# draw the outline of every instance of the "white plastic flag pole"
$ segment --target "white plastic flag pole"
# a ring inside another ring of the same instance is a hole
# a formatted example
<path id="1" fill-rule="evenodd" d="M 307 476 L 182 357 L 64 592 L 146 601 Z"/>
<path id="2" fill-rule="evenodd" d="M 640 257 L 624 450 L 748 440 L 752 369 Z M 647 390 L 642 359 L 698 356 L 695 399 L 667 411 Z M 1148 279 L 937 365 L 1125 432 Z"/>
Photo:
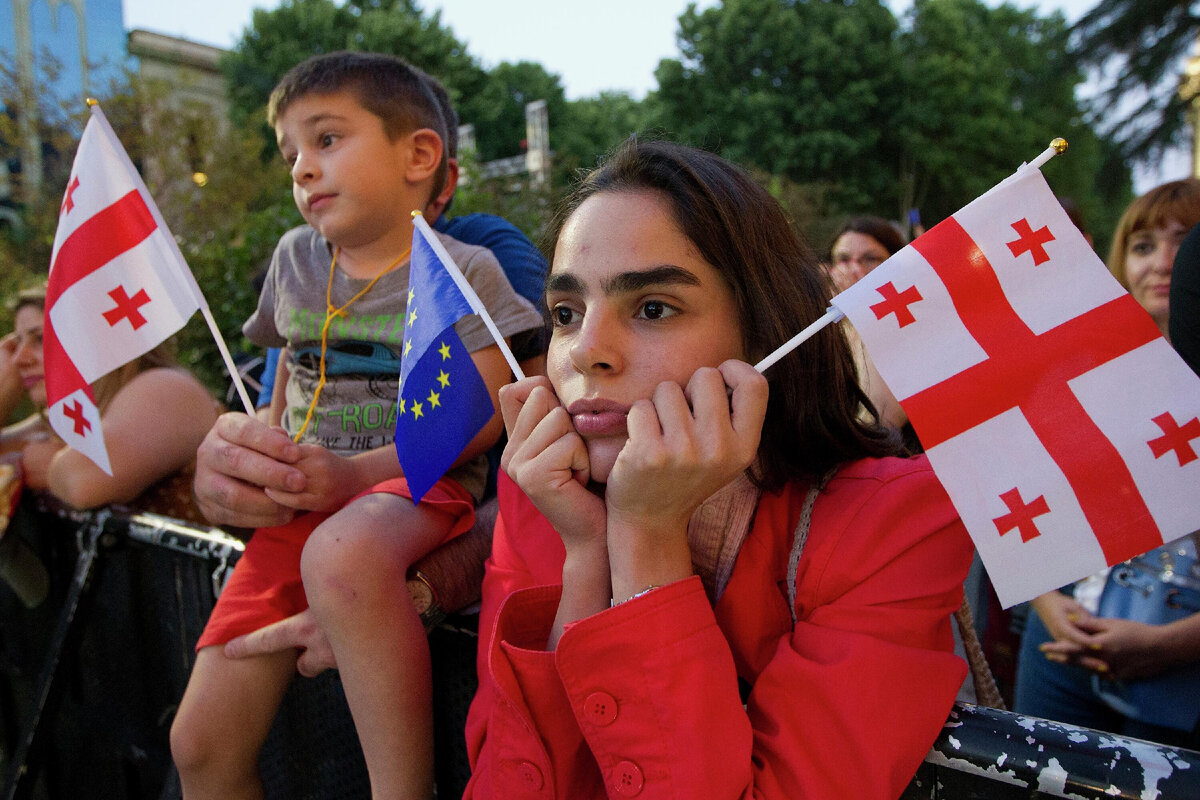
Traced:
<path id="1" fill-rule="evenodd" d="M 840 310 L 830 307 L 824 315 L 805 328 L 755 365 L 755 369 L 761 373 L 781 359 L 805 341 L 810 338 L 828 325 L 842 319 L 844 315 Z"/>
<path id="2" fill-rule="evenodd" d="M 1060 154 L 1066 150 L 1068 145 L 1067 141 L 1060 137 L 1054 139 L 1046 149 L 1029 164 L 1027 168 L 1039 169 L 1052 158 L 1056 155 Z"/>
<path id="3" fill-rule="evenodd" d="M 413 224 L 437 256 L 474 312 L 479 315 L 506 359 L 516 379 L 521 381 L 525 377 L 513 354 L 481 301 L 431 228 L 418 211 L 412 211 Z"/>

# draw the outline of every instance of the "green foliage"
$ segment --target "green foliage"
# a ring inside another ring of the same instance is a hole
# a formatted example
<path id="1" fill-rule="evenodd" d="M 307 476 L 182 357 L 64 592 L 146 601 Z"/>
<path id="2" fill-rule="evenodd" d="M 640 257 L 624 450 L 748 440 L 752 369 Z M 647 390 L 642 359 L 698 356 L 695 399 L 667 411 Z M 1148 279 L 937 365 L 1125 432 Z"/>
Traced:
<path id="1" fill-rule="evenodd" d="M 235 120 L 262 126 L 265 152 L 275 152 L 274 135 L 265 128 L 265 107 L 272 89 L 287 70 L 311 56 L 341 50 L 368 51 L 397 54 L 441 79 L 456 102 L 479 93 L 487 76 L 449 29 L 441 25 L 439 12 L 426 17 L 411 0 L 360 0 L 339 5 L 329 0 L 287 0 L 272 10 L 255 9 L 251 23 L 233 49 L 221 61 L 227 79 Z"/>
<path id="2" fill-rule="evenodd" d="M 1194 79 L 1180 80 L 1181 63 L 1200 34 L 1200 17 L 1192 0 L 1099 0 L 1093 9 L 1082 16 L 1073 27 L 1071 53 L 1081 66 L 1102 68 L 1108 86 L 1094 104 L 1094 118 L 1102 129 L 1112 133 L 1122 157 L 1148 162 L 1158 158 L 1166 147 L 1185 140 L 1186 107 L 1200 99 L 1200 87 Z"/>
<path id="3" fill-rule="evenodd" d="M 1060 135 L 1072 144 L 1069 155 L 1050 163 L 1045 172 L 1055 191 L 1078 201 L 1086 215 L 1104 227 L 1128 201 L 1130 180 L 1127 168 L 1106 176 L 1104 145 L 1085 121 L 1075 93 L 1083 78 L 1066 54 L 1067 28 L 1061 13 L 1046 17 L 1005 4 L 991 9 L 977 0 L 916 0 L 897 43 L 903 58 L 904 99 L 893 123 L 900 146 L 898 211 L 920 206 L 927 222 L 942 219 L 990 188 L 1014 170 L 1019 159 L 1028 159 L 1045 149 L 1050 139 Z"/>
<path id="4" fill-rule="evenodd" d="M 602 156 L 631 135 L 654 129 L 649 104 L 635 99 L 623 92 L 608 91 L 591 98 L 568 101 L 563 122 L 555 129 L 552 116 L 551 142 L 555 155 L 555 166 L 566 174 L 594 168 Z"/>
<path id="5" fill-rule="evenodd" d="M 0 57 L 0 162 L 23 163 L 31 132 L 39 140 L 42 163 L 41 192 L 35 192 L 20 173 L 12 177 L 15 203 L 7 210 L 16 215 L 17 224 L 9 224 L 8 215 L 0 229 L 0 289 L 7 298 L 10 287 L 23 288 L 44 280 L 48 271 L 61 196 L 69 174 L 77 140 L 88 112 L 82 102 L 70 106 L 39 88 L 57 81 L 62 66 L 52 52 L 42 51 L 35 60 L 38 72 L 32 85 L 24 85 L 7 55 Z M 31 109 L 37 124 L 31 131 L 23 122 L 28 120 Z M 11 319 L 0 317 L 6 331 Z"/>
<path id="6" fill-rule="evenodd" d="M 240 327 L 255 307 L 257 295 L 250 282 L 252 274 L 267 261 L 281 233 L 301 221 L 290 196 L 288 175 L 279 159 L 265 165 L 260 157 L 261 143 L 257 131 L 214 118 L 208 105 L 176 101 L 171 87 L 127 74 L 98 94 L 104 112 L 145 181 L 207 298 L 219 326 L 232 350 L 244 348 Z M 11 297 L 17 289 L 45 280 L 58 217 L 59 203 L 88 110 L 82 107 L 69 116 L 48 114 L 43 119 L 44 139 L 55 158 L 48 165 L 42 195 L 21 205 L 24 236 L 0 235 L 0 297 Z M 227 381 L 215 342 L 198 314 L 178 336 L 179 358 L 215 392 L 223 395 Z M 10 329 L 11 312 L 0 309 L 0 330 Z M 193 179 L 199 157 L 204 175 L 199 183 Z M 5 107 L 11 109 L 13 93 L 3 95 Z M 19 147 L 16 138 L 5 139 Z"/>
<path id="7" fill-rule="evenodd" d="M 1060 135 L 1072 142 L 1071 155 L 1046 170 L 1056 190 L 1075 198 L 1102 229 L 1128 199 L 1129 172 L 1085 121 L 1075 93 L 1083 78 L 1066 53 L 1068 29 L 1060 14 L 1045 16 L 1005 4 L 992 9 L 979 0 L 917 0 L 899 23 L 880 2 L 841 0 L 728 0 L 700 12 L 692 6 L 679 18 L 680 59 L 662 60 L 657 71 L 659 89 L 649 100 L 650 120 L 686 141 L 704 146 L 773 177 L 766 184 L 803 199 L 791 213 L 818 215 L 800 227 L 819 239 L 833 217 L 865 212 L 903 220 L 909 208 L 919 207 L 927 226 L 973 200 Z"/>
<path id="8" fill-rule="evenodd" d="M 525 107 L 527 103 L 539 100 L 546 100 L 551 142 L 556 142 L 556 135 L 564 125 L 567 103 L 559 76 L 548 72 L 539 64 L 523 61 L 515 63 L 502 62 L 490 71 L 485 82 L 475 95 L 465 97 L 459 102 L 457 110 L 462 121 L 474 123 L 478 150 L 481 158 L 486 161 L 521 154 L 524 149 L 523 144 L 526 138 Z"/>
<path id="9" fill-rule="evenodd" d="M 478 155 L 468 150 L 459 155 L 460 179 L 448 217 L 480 212 L 501 216 L 524 232 L 535 244 L 543 245 L 560 192 L 556 185 L 534 186 L 525 177 L 481 179 Z"/>
<path id="10" fill-rule="evenodd" d="M 893 36 L 897 23 L 889 10 L 875 0 L 844 2 L 837 0 L 731 0 L 699 12 L 691 5 L 679 18 L 680 60 L 663 60 L 657 69 L 656 120 L 667 131 L 692 144 L 715 150 L 731 159 L 801 183 L 830 181 L 846 206 L 863 206 L 883 192 L 895 173 L 876 169 L 888 141 L 883 138 L 896 104 Z"/>
<path id="11" fill-rule="evenodd" d="M 173 87 L 128 76 L 128 83 L 104 103 L 106 114 L 145 181 L 206 298 L 214 318 L 230 349 L 236 353 L 247 348 L 240 327 L 256 307 L 257 293 L 250 282 L 255 273 L 266 264 L 281 233 L 302 222 L 292 199 L 288 171 L 277 157 L 265 163 L 261 157 L 261 141 L 255 128 L 214 118 L 208 105 L 180 102 L 172 96 Z M 215 393 L 223 396 L 229 381 L 213 336 L 198 313 L 176 337 L 180 361 L 194 371 Z M 192 176 L 199 166 L 203 176 Z"/>

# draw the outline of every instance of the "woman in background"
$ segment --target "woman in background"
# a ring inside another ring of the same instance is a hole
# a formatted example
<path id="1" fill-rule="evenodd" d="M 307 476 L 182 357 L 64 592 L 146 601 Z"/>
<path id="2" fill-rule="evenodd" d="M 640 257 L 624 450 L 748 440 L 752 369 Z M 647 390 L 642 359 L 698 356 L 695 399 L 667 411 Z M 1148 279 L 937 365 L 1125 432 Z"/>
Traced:
<path id="1" fill-rule="evenodd" d="M 113 473 L 108 476 L 86 456 L 65 446 L 52 432 L 45 418 L 46 394 L 43 363 L 42 340 L 45 289 L 23 292 L 16 303 L 16 343 L 11 360 L 38 411 L 27 419 L 3 430 L 0 441 L 22 449 L 21 463 L 28 488 L 48 491 L 69 505 L 81 509 L 115 503 L 186 519 L 203 520 L 194 508 L 190 488 L 190 471 L 197 447 L 218 416 L 219 406 L 198 379 L 174 363 L 168 342 L 104 376 L 92 385 Z"/>

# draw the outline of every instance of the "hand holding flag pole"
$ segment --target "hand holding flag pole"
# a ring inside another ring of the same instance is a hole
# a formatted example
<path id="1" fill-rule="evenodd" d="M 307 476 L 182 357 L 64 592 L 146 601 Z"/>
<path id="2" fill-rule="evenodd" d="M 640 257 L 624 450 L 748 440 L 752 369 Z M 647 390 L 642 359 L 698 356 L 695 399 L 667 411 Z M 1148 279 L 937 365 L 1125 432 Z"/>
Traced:
<path id="1" fill-rule="evenodd" d="M 845 314 L 835 307 L 830 307 L 824 315 L 805 328 L 755 365 L 755 369 L 761 373 L 827 326 L 844 318 Z M 1038 169 L 1055 156 L 1065 151 L 1068 145 L 1066 140 L 1060 137 L 1054 139 L 1046 149 L 1031 162 L 1020 167 L 1016 174 L 1028 169 Z"/>

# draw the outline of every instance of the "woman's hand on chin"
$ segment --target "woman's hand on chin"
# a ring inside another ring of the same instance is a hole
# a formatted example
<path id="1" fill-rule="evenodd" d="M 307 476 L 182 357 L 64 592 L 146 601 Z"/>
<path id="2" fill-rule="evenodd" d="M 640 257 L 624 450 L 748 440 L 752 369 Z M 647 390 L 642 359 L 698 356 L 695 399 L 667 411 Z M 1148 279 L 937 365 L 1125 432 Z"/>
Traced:
<path id="1" fill-rule="evenodd" d="M 590 468 L 586 444 L 576 431 L 566 410 L 560 403 L 547 378 L 535 376 L 504 387 L 500 391 L 500 405 L 509 439 L 501 459 L 501 467 L 523 491 L 560 534 L 569 552 L 574 545 L 595 545 L 604 541 L 606 527 L 604 501 L 589 490 Z"/>
<path id="2" fill-rule="evenodd" d="M 728 361 L 716 368 L 698 369 L 684 389 L 673 383 L 662 383 L 656 389 L 652 399 L 636 402 L 629 414 L 629 439 L 617 459 L 607 483 L 606 499 L 610 524 L 614 517 L 629 526 L 666 531 L 686 527 L 689 517 L 702 502 L 750 466 L 756 457 L 767 401 L 767 380 L 745 362 Z"/>

